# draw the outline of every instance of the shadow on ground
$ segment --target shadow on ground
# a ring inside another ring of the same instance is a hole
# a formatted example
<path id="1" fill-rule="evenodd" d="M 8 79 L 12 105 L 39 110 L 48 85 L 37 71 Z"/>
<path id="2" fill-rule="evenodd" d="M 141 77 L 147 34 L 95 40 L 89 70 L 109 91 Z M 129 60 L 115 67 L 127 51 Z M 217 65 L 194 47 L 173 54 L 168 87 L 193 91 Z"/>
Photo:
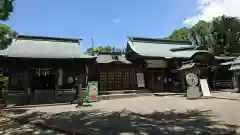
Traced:
<path id="1" fill-rule="evenodd" d="M 34 135 L 32 134 L 39 135 L 55 135 L 58 133 L 52 130 L 48 130 L 34 126 L 35 125 L 25 124 L 21 123 L 21 124 L 7 117 L 4 117 L 10 113 L 15 113 L 16 115 L 21 114 L 26 112 L 28 110 L 22 109 L 11 109 L 13 110 L 1 111 L 0 116 L 0 134 L 3 135 Z M 6 113 L 8 114 L 5 114 Z"/>
<path id="2" fill-rule="evenodd" d="M 181 134 L 185 135 L 188 134 L 193 135 L 197 134 L 204 135 L 215 134 L 219 135 L 223 134 L 228 135 L 234 135 L 236 131 L 237 126 L 233 125 L 227 125 L 220 121 L 214 121 L 213 118 L 216 117 L 210 110 L 201 111 L 197 110 L 193 110 L 187 111 L 183 113 L 173 111 L 159 112 L 154 112 L 150 114 L 145 114 L 135 113 L 127 110 L 123 110 L 119 112 L 103 112 L 99 110 L 95 110 L 93 111 L 85 111 L 67 112 L 55 114 L 49 115 L 51 114 L 45 113 L 35 112 L 21 117 L 20 119 L 28 120 L 34 122 L 39 123 L 43 123 L 55 127 L 59 127 L 63 129 L 75 131 L 79 133 L 95 135 L 119 135 L 124 133 L 127 135 L 135 134 L 133 135 L 157 135 L 164 134 L 168 135 L 177 134 Z"/>
<path id="3" fill-rule="evenodd" d="M 0 134 L 3 135 L 31 135 L 35 134 L 36 135 L 56 135 L 57 133 L 52 130 L 48 130 L 39 128 L 35 126 L 27 124 L 20 124 L 11 120 L 7 120 L 3 122 L 0 122 Z"/>

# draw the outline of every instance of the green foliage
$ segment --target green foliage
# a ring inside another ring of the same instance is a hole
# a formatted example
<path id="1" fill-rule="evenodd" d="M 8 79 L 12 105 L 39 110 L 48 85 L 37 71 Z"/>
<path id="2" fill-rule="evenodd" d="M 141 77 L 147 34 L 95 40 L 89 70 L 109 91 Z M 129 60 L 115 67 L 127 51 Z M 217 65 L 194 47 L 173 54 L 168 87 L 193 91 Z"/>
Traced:
<path id="1" fill-rule="evenodd" d="M 91 55 L 93 55 L 97 53 L 107 53 L 116 52 L 120 52 L 124 53 L 125 51 L 125 49 L 119 49 L 114 47 L 108 46 L 100 46 L 96 48 L 92 48 L 92 47 L 87 49 L 86 52 L 86 54 Z"/>
<path id="2" fill-rule="evenodd" d="M 1 88 L 0 95 L 0 99 L 5 99 L 5 93 L 7 92 L 8 88 L 8 86 L 9 78 L 5 76 L 1 73 L 0 74 L 0 90 Z"/>
<path id="3" fill-rule="evenodd" d="M 0 0 L 0 20 L 4 20 L 4 21 L 9 19 L 10 14 L 13 12 L 13 6 L 14 0 Z"/>
<path id="4" fill-rule="evenodd" d="M 178 30 L 174 30 L 174 31 L 170 36 L 165 38 L 165 39 L 174 40 L 188 40 L 189 29 L 185 27 L 183 28 L 182 28 Z"/>
<path id="5" fill-rule="evenodd" d="M 168 37 L 164 39 L 179 40 L 191 40 L 196 47 L 200 49 L 204 49 L 208 50 L 214 54 L 215 55 L 237 53 L 240 51 L 240 47 L 239 43 L 240 39 L 240 21 L 238 18 L 225 16 L 221 16 L 214 18 L 212 22 L 199 21 L 197 24 L 190 28 L 182 28 L 178 30 L 176 30 Z"/>
<path id="6" fill-rule="evenodd" d="M 9 26 L 8 28 L 8 26 L 4 24 L 0 24 L 0 50 L 6 49 L 11 43 L 13 38 L 17 36 L 17 33 L 16 32 L 11 30 Z"/>

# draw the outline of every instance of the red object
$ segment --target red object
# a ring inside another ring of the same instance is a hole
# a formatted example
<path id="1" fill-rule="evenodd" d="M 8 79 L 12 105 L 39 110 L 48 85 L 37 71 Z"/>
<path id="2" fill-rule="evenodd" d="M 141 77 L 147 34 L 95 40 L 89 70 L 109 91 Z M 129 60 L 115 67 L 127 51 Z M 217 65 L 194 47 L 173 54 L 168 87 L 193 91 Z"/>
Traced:
<path id="1" fill-rule="evenodd" d="M 96 95 L 92 95 L 91 98 L 92 100 L 96 100 L 97 98 L 97 96 Z"/>

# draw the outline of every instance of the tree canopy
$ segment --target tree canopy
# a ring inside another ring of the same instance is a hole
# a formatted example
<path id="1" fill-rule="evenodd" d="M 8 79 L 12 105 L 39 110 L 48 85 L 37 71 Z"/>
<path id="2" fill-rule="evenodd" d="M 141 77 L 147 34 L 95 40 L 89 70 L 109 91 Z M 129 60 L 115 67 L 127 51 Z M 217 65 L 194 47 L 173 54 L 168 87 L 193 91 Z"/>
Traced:
<path id="1" fill-rule="evenodd" d="M 17 33 L 16 32 L 11 30 L 9 26 L 8 28 L 8 26 L 4 24 L 0 24 L 0 50 L 6 49 L 11 43 L 13 38 L 16 37 Z"/>
<path id="2" fill-rule="evenodd" d="M 10 14 L 13 12 L 13 4 L 14 0 L 0 0 L 0 20 L 4 20 L 4 21 L 9 19 Z"/>
<path id="3" fill-rule="evenodd" d="M 91 47 L 86 50 L 86 54 L 93 55 L 97 53 L 104 53 L 119 52 L 124 53 L 125 51 L 125 49 L 121 49 L 109 46 L 98 46 L 97 48 L 93 48 Z"/>
<path id="4" fill-rule="evenodd" d="M 0 23 L 0 50 L 5 49 L 11 44 L 12 40 L 17 34 L 14 30 L 13 32 L 10 27 L 4 24 Z M 0 20 L 4 21 L 8 20 L 10 15 L 13 11 L 13 4 L 14 0 L 0 0 Z"/>
<path id="5" fill-rule="evenodd" d="M 178 40 L 191 40 L 195 46 L 201 49 L 206 49 L 213 53 L 215 55 L 227 54 L 236 53 L 240 52 L 240 46 L 239 44 L 240 38 L 239 32 L 240 34 L 240 22 L 239 18 L 226 16 L 223 16 L 225 15 L 214 18 L 211 22 L 199 21 L 197 24 L 190 28 L 185 28 L 185 27 L 174 31 L 171 35 L 165 38 L 165 39 Z"/>

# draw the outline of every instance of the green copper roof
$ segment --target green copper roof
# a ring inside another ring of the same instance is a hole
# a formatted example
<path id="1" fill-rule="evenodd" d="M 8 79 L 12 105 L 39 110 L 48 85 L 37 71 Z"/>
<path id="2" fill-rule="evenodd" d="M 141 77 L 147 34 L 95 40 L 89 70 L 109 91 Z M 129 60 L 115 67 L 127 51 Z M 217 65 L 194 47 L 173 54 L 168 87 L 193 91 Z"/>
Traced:
<path id="1" fill-rule="evenodd" d="M 233 62 L 233 64 L 240 64 L 240 57 L 237 57 Z"/>
<path id="2" fill-rule="evenodd" d="M 57 58 L 61 59 L 72 58 L 84 58 L 82 59 L 89 58 L 95 58 L 93 57 L 85 54 L 81 51 L 80 40 L 78 39 L 55 38 L 46 37 L 20 36 L 18 38 L 14 39 L 12 43 L 7 49 L 0 51 L 0 55 L 3 55 L 7 57 L 11 57 L 30 58 Z"/>
<path id="3" fill-rule="evenodd" d="M 155 57 L 174 58 L 190 58 L 196 54 L 197 53 L 210 53 L 207 51 L 200 50 L 196 50 L 192 49 L 194 48 L 192 44 L 190 42 L 186 41 L 175 41 L 158 39 L 144 38 L 138 38 L 132 37 L 134 38 L 129 38 L 128 45 L 134 52 L 141 56 L 150 57 Z M 188 49 L 183 49 L 186 48 Z"/>
<path id="4" fill-rule="evenodd" d="M 232 65 L 230 69 L 228 70 L 240 70 L 240 57 L 236 58 L 232 63 Z"/>
<path id="5" fill-rule="evenodd" d="M 215 56 L 216 59 L 223 60 L 232 60 L 236 59 L 236 57 L 230 56 Z"/>
<path id="6" fill-rule="evenodd" d="M 233 64 L 229 70 L 233 71 L 236 70 L 240 70 L 240 64 L 234 64 L 234 66 Z"/>
<path id="7" fill-rule="evenodd" d="M 220 65 L 225 66 L 232 65 L 233 63 L 233 61 L 227 61 L 229 62 L 220 63 Z"/>
<path id="8" fill-rule="evenodd" d="M 210 53 L 208 51 L 202 50 L 187 50 L 183 51 L 173 52 L 173 56 L 177 58 L 190 58 L 199 53 Z"/>
<path id="9" fill-rule="evenodd" d="M 194 63 L 185 63 L 187 64 L 182 64 L 182 66 L 178 69 L 176 70 L 185 70 L 193 68 L 195 65 Z"/>

